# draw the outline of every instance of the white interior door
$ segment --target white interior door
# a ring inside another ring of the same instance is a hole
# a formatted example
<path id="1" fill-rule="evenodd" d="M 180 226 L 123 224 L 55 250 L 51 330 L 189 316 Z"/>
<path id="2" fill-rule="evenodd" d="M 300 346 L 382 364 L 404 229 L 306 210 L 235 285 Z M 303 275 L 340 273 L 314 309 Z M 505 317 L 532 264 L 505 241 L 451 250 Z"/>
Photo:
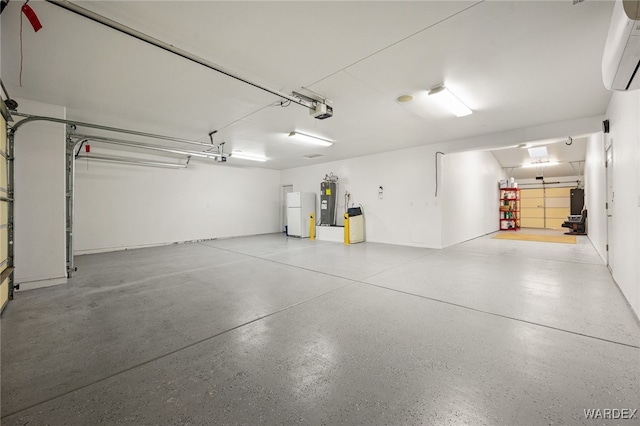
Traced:
<path id="1" fill-rule="evenodd" d="M 613 148 L 611 143 L 606 151 L 606 175 L 607 197 L 606 211 L 607 219 L 607 263 L 609 269 L 613 271 L 613 265 L 611 264 L 612 258 L 612 252 L 613 246 L 611 242 L 613 234 L 613 215 L 615 203 L 615 196 L 613 178 L 613 153 L 612 155 Z"/>

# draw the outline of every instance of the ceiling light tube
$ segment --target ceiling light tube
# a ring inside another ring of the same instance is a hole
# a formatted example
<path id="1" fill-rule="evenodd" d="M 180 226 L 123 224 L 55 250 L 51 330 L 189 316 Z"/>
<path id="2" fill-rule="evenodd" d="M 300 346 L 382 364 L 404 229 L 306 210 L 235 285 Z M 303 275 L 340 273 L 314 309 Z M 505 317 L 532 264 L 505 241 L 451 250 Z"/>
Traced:
<path id="1" fill-rule="evenodd" d="M 297 131 L 293 131 L 289 133 L 289 137 L 293 137 L 298 140 L 305 143 L 322 146 L 332 146 L 333 142 L 319 137 L 310 135 Z"/>
<path id="2" fill-rule="evenodd" d="M 263 162 L 267 162 L 267 158 L 240 152 L 232 152 L 230 157 L 234 158 L 253 161 Z"/>
<path id="3" fill-rule="evenodd" d="M 530 168 L 539 167 L 552 166 L 560 164 L 560 163 L 556 161 L 551 161 L 553 162 L 540 162 L 536 163 L 524 164 L 519 167 L 523 168 Z"/>
<path id="4" fill-rule="evenodd" d="M 474 112 L 463 103 L 444 86 L 440 85 L 429 90 L 428 95 L 433 97 L 440 105 L 458 117 L 468 116 Z"/>

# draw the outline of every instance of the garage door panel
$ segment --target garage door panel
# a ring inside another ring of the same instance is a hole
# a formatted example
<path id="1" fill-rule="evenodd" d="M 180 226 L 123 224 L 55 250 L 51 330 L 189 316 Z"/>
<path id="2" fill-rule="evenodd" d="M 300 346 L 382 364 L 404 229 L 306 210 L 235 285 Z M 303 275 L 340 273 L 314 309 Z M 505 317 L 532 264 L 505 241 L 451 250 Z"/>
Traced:
<path id="1" fill-rule="evenodd" d="M 544 228 L 544 219 L 542 218 L 522 218 L 521 221 L 521 226 L 524 228 Z"/>
<path id="2" fill-rule="evenodd" d="M 566 197 L 562 198 L 554 197 L 552 198 L 547 198 L 546 203 L 546 207 L 549 208 L 570 208 L 570 198 Z"/>
<path id="3" fill-rule="evenodd" d="M 547 218 L 547 228 L 561 229 L 563 224 L 565 220 L 566 222 L 566 216 L 564 219 L 558 218 Z"/>
<path id="4" fill-rule="evenodd" d="M 570 197 L 570 188 L 547 188 L 546 191 L 546 195 L 548 198 L 551 197 Z"/>
<path id="5" fill-rule="evenodd" d="M 562 224 L 566 219 L 570 211 L 570 194 L 571 188 L 547 188 L 546 190 L 542 189 L 523 189 L 521 192 L 521 217 L 522 227 L 539 228 L 560 228 Z"/>
<path id="6" fill-rule="evenodd" d="M 3 264 L 0 267 L 0 271 L 4 270 L 6 266 L 6 262 L 8 254 L 8 231 L 7 226 L 0 228 L 0 264 Z"/>
<path id="7" fill-rule="evenodd" d="M 544 197 L 544 193 L 543 189 L 522 189 L 521 192 L 521 199 L 530 198 L 542 198 Z"/>
<path id="8" fill-rule="evenodd" d="M 544 209 L 538 208 L 523 208 L 521 211 L 521 217 L 524 218 L 543 218 L 544 216 Z"/>
<path id="9" fill-rule="evenodd" d="M 7 278 L 1 283 L 0 288 L 0 308 L 3 307 L 7 303 L 8 299 L 8 287 L 9 287 L 8 283 L 9 279 Z"/>
<path id="10" fill-rule="evenodd" d="M 535 208 L 544 206 L 544 199 L 542 198 L 529 198 L 527 199 L 522 199 L 521 202 L 521 207 L 526 208 Z"/>
<path id="11" fill-rule="evenodd" d="M 543 189 L 521 189 L 521 226 L 529 228 L 544 228 L 544 209 L 542 208 L 544 205 L 544 193 Z"/>
<path id="12" fill-rule="evenodd" d="M 3 193 L 5 197 L 6 195 L 7 183 L 7 167 L 6 160 L 4 156 L 0 156 L 0 189 L 2 189 L 1 195 Z"/>
<path id="13" fill-rule="evenodd" d="M 547 218 L 555 218 L 560 219 L 567 220 L 567 216 L 571 213 L 569 208 L 547 208 L 546 210 L 546 214 Z"/>
<path id="14" fill-rule="evenodd" d="M 7 149 L 6 127 L 6 122 L 3 116 L 0 115 L 0 150 L 4 153 L 6 153 Z"/>

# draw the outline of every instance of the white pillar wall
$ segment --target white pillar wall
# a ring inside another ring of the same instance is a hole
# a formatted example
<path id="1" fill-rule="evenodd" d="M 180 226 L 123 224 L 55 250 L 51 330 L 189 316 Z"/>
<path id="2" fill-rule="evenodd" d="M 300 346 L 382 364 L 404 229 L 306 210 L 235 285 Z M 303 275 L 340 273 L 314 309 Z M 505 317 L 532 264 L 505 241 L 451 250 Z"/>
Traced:
<path id="1" fill-rule="evenodd" d="M 498 182 L 503 176 L 502 167 L 491 153 L 486 151 L 470 151 L 447 154 L 441 157 L 442 175 L 440 190 L 442 197 L 442 247 L 447 247 L 499 230 L 499 197 Z"/>
<path id="2" fill-rule="evenodd" d="M 14 244 L 15 283 L 20 285 L 21 290 L 34 288 L 66 282 L 65 187 L 65 125 L 47 122 L 32 122 L 20 127 L 15 136 L 15 200 L 14 221 L 15 225 Z M 20 112 L 64 119 L 66 114 L 64 107 L 17 99 Z"/>
<path id="3" fill-rule="evenodd" d="M 613 223 L 608 235 L 608 241 L 610 248 L 609 257 L 613 276 L 638 316 L 640 317 L 640 257 L 640 99 L 640 90 L 626 92 L 614 92 L 607 110 L 607 117 L 610 122 L 610 133 L 605 136 L 605 146 L 613 145 L 613 183 L 614 199 L 610 211 Z"/>
<path id="4" fill-rule="evenodd" d="M 640 120 L 640 91 L 614 92 L 608 107 L 606 117 L 610 123 L 610 133 L 591 135 L 587 146 L 585 172 L 586 203 L 589 210 L 588 223 L 588 236 L 603 260 L 608 262 L 613 277 L 637 316 L 640 317 L 640 232 Z M 606 149 L 612 147 L 613 160 L 611 165 L 613 202 L 609 202 L 609 212 L 604 208 L 608 198 L 607 170 L 605 167 Z"/>

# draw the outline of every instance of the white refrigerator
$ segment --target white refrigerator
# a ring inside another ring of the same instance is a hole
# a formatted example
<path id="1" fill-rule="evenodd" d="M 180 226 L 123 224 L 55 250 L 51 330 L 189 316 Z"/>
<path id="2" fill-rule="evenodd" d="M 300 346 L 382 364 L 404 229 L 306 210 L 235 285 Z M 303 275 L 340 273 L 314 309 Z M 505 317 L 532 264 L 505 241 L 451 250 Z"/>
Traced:
<path id="1" fill-rule="evenodd" d="M 313 193 L 297 192 L 292 192 L 287 194 L 287 217 L 288 235 L 306 238 L 310 236 L 310 214 L 316 212 L 316 195 Z"/>

